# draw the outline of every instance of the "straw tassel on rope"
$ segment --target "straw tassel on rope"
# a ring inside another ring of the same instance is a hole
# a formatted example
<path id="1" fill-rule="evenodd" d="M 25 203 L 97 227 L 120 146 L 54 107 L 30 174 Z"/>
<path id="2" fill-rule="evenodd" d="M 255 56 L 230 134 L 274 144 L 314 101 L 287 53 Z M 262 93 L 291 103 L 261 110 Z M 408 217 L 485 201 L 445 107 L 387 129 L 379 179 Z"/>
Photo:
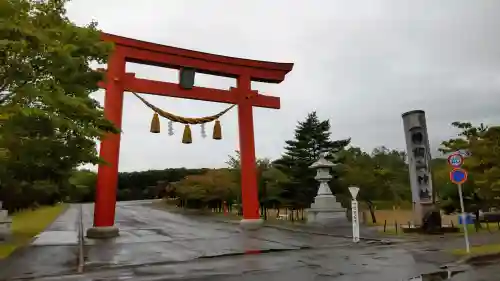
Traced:
<path id="1" fill-rule="evenodd" d="M 176 115 L 165 111 L 155 106 L 140 96 L 136 93 L 133 93 L 136 97 L 140 99 L 144 104 L 150 108 L 155 112 L 153 118 L 151 122 L 151 126 L 150 131 L 153 133 L 160 133 L 160 125 L 159 116 L 163 117 L 169 120 L 168 131 L 169 135 L 173 135 L 173 123 L 181 123 L 185 125 L 182 142 L 186 144 L 192 143 L 192 136 L 191 129 L 189 125 L 202 125 L 202 137 L 205 137 L 206 135 L 204 124 L 215 121 L 213 133 L 213 139 L 218 140 L 222 139 L 222 131 L 220 122 L 218 119 L 234 107 L 237 105 L 235 103 L 224 110 L 214 115 L 204 117 L 196 118 L 189 118 Z"/>
<path id="2" fill-rule="evenodd" d="M 214 125 L 213 134 L 213 139 L 218 140 L 222 139 L 222 132 L 221 125 L 219 120 L 216 120 Z"/>
<path id="3" fill-rule="evenodd" d="M 193 143 L 192 142 L 192 136 L 190 126 L 187 124 L 186 123 L 183 134 L 182 143 L 187 144 Z"/>
<path id="4" fill-rule="evenodd" d="M 151 123 L 150 132 L 153 133 L 160 133 L 160 122 L 158 113 L 155 112 L 152 119 Z"/>

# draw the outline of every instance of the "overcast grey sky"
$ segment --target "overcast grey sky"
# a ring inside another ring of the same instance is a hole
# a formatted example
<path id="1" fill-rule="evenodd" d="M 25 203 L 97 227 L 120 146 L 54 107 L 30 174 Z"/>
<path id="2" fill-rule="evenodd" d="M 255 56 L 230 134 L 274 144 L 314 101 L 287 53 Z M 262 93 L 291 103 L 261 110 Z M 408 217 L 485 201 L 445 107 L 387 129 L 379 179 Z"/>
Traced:
<path id="1" fill-rule="evenodd" d="M 272 85 L 254 83 L 254 88 L 281 97 L 282 110 L 254 109 L 257 157 L 277 158 L 283 151 L 284 140 L 292 138 L 297 121 L 303 119 L 309 111 L 316 110 L 321 118 L 331 120 L 333 139 L 352 137 L 352 144 L 370 150 L 377 146 L 405 149 L 401 113 L 415 109 L 426 110 L 431 142 L 435 150 L 440 141 L 456 134 L 449 124 L 457 120 L 500 124 L 500 36 L 500 0 L 366 0 L 362 1 L 340 0 L 145 0 L 73 0 L 68 6 L 68 15 L 77 25 L 97 20 L 101 29 L 109 33 L 185 48 L 237 57 L 295 63 L 295 67 L 282 84 Z M 220 167 L 238 146 L 236 109 L 222 117 L 223 140 L 201 139 L 199 127 L 193 127 L 193 144 L 185 145 L 181 143 L 183 125 L 175 125 L 176 135 L 168 137 L 166 120 L 162 120 L 162 134 L 151 134 L 148 127 L 153 113 L 131 94 L 126 94 L 119 171 L 127 171 L 181 167 Z M 155 105 L 179 115 L 195 117 L 209 115 L 224 109 L 224 104 L 146 96 Z M 127 71 L 135 72 L 138 77 L 176 81 L 176 72 L 154 67 L 127 65 Z M 196 84 L 224 89 L 234 85 L 235 80 L 198 74 Z M 98 92 L 95 97 L 102 102 L 103 92 Z M 212 128 L 211 123 L 206 129 L 210 137 Z"/>

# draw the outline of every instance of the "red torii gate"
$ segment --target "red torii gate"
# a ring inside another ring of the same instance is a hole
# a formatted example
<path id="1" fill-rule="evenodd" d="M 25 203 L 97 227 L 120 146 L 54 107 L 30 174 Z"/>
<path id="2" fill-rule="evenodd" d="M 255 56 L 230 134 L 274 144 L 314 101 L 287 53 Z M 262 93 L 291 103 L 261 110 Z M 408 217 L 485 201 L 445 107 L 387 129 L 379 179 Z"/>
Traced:
<path id="1" fill-rule="evenodd" d="M 293 63 L 280 63 L 252 60 L 223 56 L 167 46 L 114 35 L 106 33 L 101 33 L 101 40 L 114 43 L 114 49 L 109 59 L 105 80 L 98 85 L 105 90 L 104 116 L 121 129 L 124 91 L 198 100 L 226 103 L 238 105 L 238 119 L 241 162 L 241 183 L 243 210 L 243 217 L 242 224 L 249 227 L 259 225 L 260 221 L 258 194 L 256 176 L 253 116 L 253 106 L 276 109 L 280 109 L 280 98 L 260 94 L 256 91 L 251 89 L 251 81 L 255 81 L 271 83 L 279 83 L 283 81 L 287 73 L 293 69 Z M 120 134 L 108 134 L 101 141 L 100 156 L 108 164 L 99 164 L 98 171 L 94 215 L 94 227 L 87 230 L 87 236 L 91 238 L 102 238 L 113 237 L 119 234 L 118 229 L 114 225 L 120 142 Z M 177 69 L 188 68 L 193 69 L 199 73 L 209 74 L 237 79 L 237 87 L 226 90 L 201 87 L 193 87 L 189 89 L 181 88 L 180 84 L 136 78 L 134 73 L 127 73 L 125 68 L 126 62 Z"/>

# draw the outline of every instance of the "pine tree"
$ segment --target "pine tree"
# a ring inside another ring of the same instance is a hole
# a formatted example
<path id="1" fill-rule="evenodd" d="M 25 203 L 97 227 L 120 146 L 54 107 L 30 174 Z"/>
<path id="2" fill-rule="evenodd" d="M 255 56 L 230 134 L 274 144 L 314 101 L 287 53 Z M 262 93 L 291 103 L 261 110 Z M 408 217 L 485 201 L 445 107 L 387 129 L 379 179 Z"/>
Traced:
<path id="1" fill-rule="evenodd" d="M 284 197 L 289 200 L 293 207 L 301 208 L 309 206 L 317 192 L 318 183 L 314 179 L 315 171 L 308 167 L 317 160 L 322 152 L 330 152 L 330 156 L 335 153 L 341 150 L 350 143 L 350 139 L 332 141 L 330 138 L 331 133 L 329 120 L 320 121 L 316 112 L 311 112 L 303 122 L 299 122 L 295 130 L 295 139 L 286 141 L 285 152 L 281 159 L 275 161 L 275 164 L 290 177 L 291 181 L 285 188 Z M 329 160 L 336 160 L 331 158 Z"/>

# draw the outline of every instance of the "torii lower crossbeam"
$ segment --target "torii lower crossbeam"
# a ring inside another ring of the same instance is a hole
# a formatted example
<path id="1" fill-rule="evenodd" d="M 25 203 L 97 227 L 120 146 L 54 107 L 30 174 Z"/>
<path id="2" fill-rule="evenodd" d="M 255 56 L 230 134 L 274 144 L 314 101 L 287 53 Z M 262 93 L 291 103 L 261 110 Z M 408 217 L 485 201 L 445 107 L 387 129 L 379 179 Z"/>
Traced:
<path id="1" fill-rule="evenodd" d="M 114 50 L 108 62 L 108 67 L 106 71 L 106 80 L 100 83 L 100 87 L 106 90 L 104 106 L 104 116 L 121 129 L 123 106 L 123 93 L 126 91 L 182 98 L 234 104 L 238 104 L 238 118 L 241 159 L 241 181 L 243 212 L 242 225 L 256 226 L 260 222 L 259 205 L 256 173 L 253 116 L 253 106 L 280 109 L 280 101 L 278 97 L 267 96 L 251 90 L 251 81 L 278 83 L 282 82 L 285 76 L 292 68 L 294 64 L 289 64 L 266 62 L 227 57 L 176 48 L 103 33 L 102 39 L 116 44 Z M 120 134 L 110 134 L 101 139 L 100 156 L 106 163 L 100 164 L 98 170 L 94 216 L 94 227 L 87 231 L 87 236 L 93 238 L 108 238 L 118 235 L 118 229 L 114 226 L 120 142 Z M 200 87 L 194 87 L 190 89 L 182 89 L 178 84 L 166 82 L 136 78 L 134 74 L 125 72 L 126 62 L 132 62 L 174 68 L 190 67 L 198 72 L 237 78 L 237 86 L 228 90 L 222 90 Z"/>

